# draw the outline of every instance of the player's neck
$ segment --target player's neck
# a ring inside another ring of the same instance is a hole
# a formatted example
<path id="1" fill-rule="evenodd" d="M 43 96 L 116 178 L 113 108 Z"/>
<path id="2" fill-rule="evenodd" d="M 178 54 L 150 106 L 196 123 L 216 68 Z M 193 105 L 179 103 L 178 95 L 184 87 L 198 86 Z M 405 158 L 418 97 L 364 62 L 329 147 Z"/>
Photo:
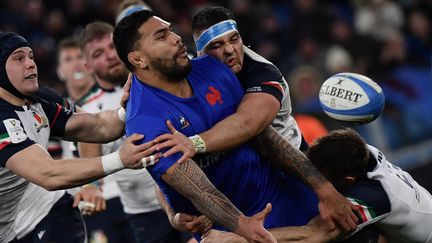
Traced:
<path id="1" fill-rule="evenodd" d="M 175 96 L 182 98 L 188 98 L 192 96 L 193 95 L 193 91 L 190 85 L 186 79 L 186 78 L 181 79 L 183 80 L 169 80 L 167 77 L 160 75 L 155 74 L 145 75 L 142 73 L 137 73 L 136 75 L 140 81 L 145 83 L 151 86 L 158 88 L 167 92 Z"/>
<path id="2" fill-rule="evenodd" d="M 0 98 L 13 105 L 18 106 L 23 106 L 26 104 L 26 100 L 25 99 L 21 99 L 15 96 L 6 90 L 0 87 Z"/>

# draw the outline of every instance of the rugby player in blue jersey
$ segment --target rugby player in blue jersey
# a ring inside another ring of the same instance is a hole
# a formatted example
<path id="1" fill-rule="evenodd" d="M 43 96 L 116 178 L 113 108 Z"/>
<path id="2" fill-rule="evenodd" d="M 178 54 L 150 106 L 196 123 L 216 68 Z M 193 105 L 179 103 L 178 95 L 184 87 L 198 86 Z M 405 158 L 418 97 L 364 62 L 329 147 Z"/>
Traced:
<path id="1" fill-rule="evenodd" d="M 205 56 L 192 60 L 192 66 L 179 36 L 172 32 L 170 24 L 147 11 L 140 11 L 125 17 L 116 27 L 114 34 L 114 43 L 119 55 L 133 75 L 131 94 L 127 107 L 126 130 L 127 135 L 138 131 L 145 134 L 145 142 L 169 131 L 166 125 L 166 120 L 170 121 L 175 129 L 186 135 L 193 135 L 207 130 L 221 120 L 235 112 L 244 93 L 243 89 L 234 74 L 224 64 L 209 56 Z M 277 171 L 259 157 L 257 153 L 248 145 L 242 145 L 233 150 L 200 156 L 194 160 L 190 159 L 183 163 L 176 163 L 182 154 L 176 153 L 161 159 L 159 163 L 148 170 L 160 187 L 169 204 L 173 207 L 174 211 L 192 214 L 204 214 L 218 224 L 253 241 L 274 242 L 269 233 L 262 228 L 262 216 L 249 218 L 264 208 L 268 202 L 272 203 L 272 212 L 266 219 L 264 225 L 267 228 L 291 225 L 300 225 L 318 214 L 317 199 L 311 190 L 294 179 L 279 177 Z"/>

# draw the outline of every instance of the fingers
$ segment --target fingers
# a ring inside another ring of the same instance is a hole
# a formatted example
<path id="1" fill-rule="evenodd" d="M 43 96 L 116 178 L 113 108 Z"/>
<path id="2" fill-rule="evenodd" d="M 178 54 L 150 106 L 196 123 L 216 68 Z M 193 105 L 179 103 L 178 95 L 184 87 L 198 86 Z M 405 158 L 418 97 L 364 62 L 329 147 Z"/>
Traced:
<path id="1" fill-rule="evenodd" d="M 144 156 L 148 156 L 155 153 L 157 151 L 156 148 L 155 143 L 152 141 L 151 141 L 138 145 L 137 146 L 137 151 L 142 151 L 144 152 Z"/>
<path id="2" fill-rule="evenodd" d="M 258 220 L 262 221 L 266 220 L 265 219 L 270 213 L 272 209 L 272 207 L 271 203 L 267 203 L 265 208 L 260 212 L 255 215 Z"/>
<path id="3" fill-rule="evenodd" d="M 353 208 L 352 206 L 344 205 L 343 210 L 343 214 L 341 218 L 343 220 L 339 220 L 338 224 L 339 223 L 343 230 L 348 231 L 352 231 L 356 229 L 357 225 L 358 219 L 354 212 L 353 213 Z M 358 209 L 355 210 L 358 211 Z"/>
<path id="4" fill-rule="evenodd" d="M 178 132 L 174 127 L 170 121 L 171 120 L 167 120 L 166 122 L 167 126 L 172 134 L 174 134 Z"/>
<path id="5" fill-rule="evenodd" d="M 128 75 L 128 78 L 124 86 L 123 87 L 123 93 L 120 102 L 121 107 L 125 108 L 130 95 L 130 90 L 132 78 L 132 74 L 130 72 Z"/>
<path id="6" fill-rule="evenodd" d="M 185 222 L 186 229 L 191 232 L 195 233 L 198 232 L 203 234 L 204 233 L 211 229 L 213 225 L 213 222 L 208 218 L 204 215 L 198 216 L 200 217 L 189 215 L 185 215 L 188 216 L 193 216 L 191 217 L 185 217 L 179 218 L 179 221 Z"/>
<path id="7" fill-rule="evenodd" d="M 155 146 L 157 151 L 160 151 L 166 148 L 170 148 L 177 145 L 177 143 L 175 141 L 171 140 L 166 140 L 168 141 L 160 142 Z"/>
<path id="8" fill-rule="evenodd" d="M 359 218 L 361 218 L 361 213 L 360 208 L 352 204 L 351 205 L 351 209 L 353 213 L 353 216 L 352 217 L 355 223 L 357 224 L 359 222 Z"/>
<path id="9" fill-rule="evenodd" d="M 345 230 L 348 231 L 352 231 L 356 229 L 357 225 L 351 218 L 347 218 L 346 222 L 346 226 Z"/>
<path id="10" fill-rule="evenodd" d="M 92 202 L 82 201 L 81 204 L 83 208 L 82 212 L 84 216 L 85 215 L 91 215 L 95 212 L 100 211 L 98 210 L 97 209 L 96 204 Z"/>
<path id="11" fill-rule="evenodd" d="M 96 204 L 95 211 L 98 212 L 105 210 L 105 200 L 101 198 L 99 198 L 95 200 L 94 202 L 95 206 Z"/>
<path id="12" fill-rule="evenodd" d="M 180 164 L 186 162 L 189 158 L 189 156 L 188 155 L 184 153 L 183 156 L 176 162 Z"/>
<path id="13" fill-rule="evenodd" d="M 180 150 L 176 145 L 175 147 L 173 147 L 167 151 L 162 155 L 165 157 L 167 157 L 178 152 L 182 152 L 181 148 Z"/>
<path id="14" fill-rule="evenodd" d="M 162 156 L 159 152 L 158 154 L 147 156 L 149 157 L 144 157 L 141 159 L 142 165 L 145 168 L 149 166 L 151 166 L 157 163 Z"/>
<path id="15" fill-rule="evenodd" d="M 199 216 L 204 218 L 201 223 L 202 227 L 202 229 L 198 232 L 205 233 L 210 230 L 213 226 L 213 222 L 208 218 L 206 216 L 202 215 L 203 216 Z"/>
<path id="16" fill-rule="evenodd" d="M 186 227 L 189 231 L 194 232 L 199 232 L 199 229 L 201 225 L 204 218 L 200 218 L 200 217 L 193 216 L 193 218 L 189 219 L 182 219 L 182 221 L 187 222 Z"/>
<path id="17" fill-rule="evenodd" d="M 172 139 L 172 134 L 163 134 L 159 136 L 152 140 L 156 143 L 160 143 L 167 140 Z"/>
<path id="18" fill-rule="evenodd" d="M 123 90 L 129 93 L 131 85 L 132 79 L 132 73 L 129 73 L 128 76 L 127 80 L 124 86 L 123 85 Z"/>
<path id="19" fill-rule="evenodd" d="M 81 194 L 80 192 L 79 192 L 75 194 L 74 198 L 73 207 L 78 207 L 79 204 L 82 199 Z"/>
<path id="20" fill-rule="evenodd" d="M 135 133 L 133 134 L 126 139 L 126 142 L 133 143 L 134 143 L 144 138 L 144 135 L 140 134 L 137 134 Z"/>

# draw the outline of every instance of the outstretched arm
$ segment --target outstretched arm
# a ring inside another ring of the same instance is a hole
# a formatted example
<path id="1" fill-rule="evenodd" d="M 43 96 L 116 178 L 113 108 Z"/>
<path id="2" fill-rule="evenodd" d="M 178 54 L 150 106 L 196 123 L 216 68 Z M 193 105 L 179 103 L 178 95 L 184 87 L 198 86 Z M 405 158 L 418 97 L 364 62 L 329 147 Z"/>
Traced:
<path id="1" fill-rule="evenodd" d="M 336 190 L 330 182 L 322 175 L 302 152 L 295 148 L 278 133 L 275 129 L 270 126 L 263 131 L 255 140 L 255 148 L 260 152 L 261 156 L 267 157 L 269 162 L 286 173 L 293 175 L 312 187 L 320 200 L 319 205 L 320 214 L 324 221 L 328 223 L 330 227 L 335 228 L 334 221 L 347 231 L 354 230 L 356 227 L 357 218 L 353 211 L 358 211 L 358 209 L 339 193 Z"/>
<path id="2" fill-rule="evenodd" d="M 272 95 L 265 93 L 247 93 L 243 98 L 236 112 L 218 123 L 209 130 L 199 134 L 206 144 L 206 152 L 224 151 L 245 143 L 259 134 L 264 129 L 269 126 L 276 116 L 280 108 L 280 102 Z"/>
<path id="3" fill-rule="evenodd" d="M 250 240 L 262 242 L 275 242 L 269 233 L 264 229 L 260 220 L 244 216 L 229 200 L 229 199 L 218 190 L 214 186 L 195 162 L 190 159 L 184 163 L 176 163 L 171 166 L 161 178 L 171 186 L 171 187 L 190 200 L 199 211 L 215 222 Z"/>
<path id="4" fill-rule="evenodd" d="M 43 187 L 48 190 L 56 190 L 64 188 L 69 188 L 85 184 L 126 167 L 135 169 L 142 168 L 141 158 L 154 152 L 148 150 L 153 144 L 152 142 L 136 145 L 134 143 L 142 139 L 142 135 L 134 134 L 127 139 L 118 152 L 101 157 L 93 158 L 67 159 L 61 160 L 54 160 L 47 151 L 37 144 L 31 145 L 11 156 L 6 163 L 6 167 L 18 175 L 34 183 Z"/>
<path id="5" fill-rule="evenodd" d="M 77 141 L 93 143 L 105 143 L 110 142 L 123 136 L 124 132 L 124 122 L 119 119 L 117 114 L 117 110 L 109 110 L 101 112 L 95 114 L 82 112 L 78 113 L 74 113 L 69 119 L 66 124 L 64 139 L 71 141 Z"/>

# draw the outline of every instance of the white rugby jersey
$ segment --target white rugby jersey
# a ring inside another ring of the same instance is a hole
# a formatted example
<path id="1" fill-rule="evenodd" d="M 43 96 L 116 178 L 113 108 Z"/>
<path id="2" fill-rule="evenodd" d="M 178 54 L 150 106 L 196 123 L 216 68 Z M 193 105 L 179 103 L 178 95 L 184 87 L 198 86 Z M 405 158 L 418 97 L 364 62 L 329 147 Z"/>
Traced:
<path id="1" fill-rule="evenodd" d="M 136 170 L 125 169 L 108 176 L 103 179 L 103 194 L 105 199 L 108 199 L 119 196 L 123 205 L 125 213 L 134 214 L 148 212 L 160 209 L 154 190 L 155 185 L 154 181 L 146 169 Z M 123 91 L 119 86 L 111 90 L 105 90 L 101 88 L 96 84 L 77 104 L 81 106 L 85 111 L 95 113 L 103 110 L 114 109 L 118 109 Z M 117 140 L 101 146 L 103 155 L 117 151 L 124 141 L 124 137 Z"/>
<path id="2" fill-rule="evenodd" d="M 396 243 L 403 242 L 432 242 L 432 197 L 430 193 L 416 182 L 407 172 L 387 161 L 382 152 L 372 146 L 368 145 L 371 157 L 369 164 L 370 166 L 366 175 L 367 178 L 363 178 L 344 193 L 351 201 L 361 209 L 362 215 L 361 223 L 358 228 L 357 231 L 362 229 L 368 225 L 374 224 L 378 227 L 388 242 Z"/>
<path id="3" fill-rule="evenodd" d="M 41 187 L 31 183 L 7 169 L 5 166 L 8 159 L 16 153 L 36 143 L 45 148 L 47 148 L 49 137 L 54 136 L 63 137 L 66 123 L 72 112 L 55 103 L 46 101 L 42 99 L 34 97 L 28 105 L 20 107 L 12 105 L 1 99 L 0 100 L 0 117 L 1 121 L 0 126 L 0 242 L 7 242 L 11 240 L 16 236 L 19 238 L 32 231 L 37 224 L 46 216 L 54 204 L 66 191 L 60 190 L 51 192 L 47 191 Z"/>

